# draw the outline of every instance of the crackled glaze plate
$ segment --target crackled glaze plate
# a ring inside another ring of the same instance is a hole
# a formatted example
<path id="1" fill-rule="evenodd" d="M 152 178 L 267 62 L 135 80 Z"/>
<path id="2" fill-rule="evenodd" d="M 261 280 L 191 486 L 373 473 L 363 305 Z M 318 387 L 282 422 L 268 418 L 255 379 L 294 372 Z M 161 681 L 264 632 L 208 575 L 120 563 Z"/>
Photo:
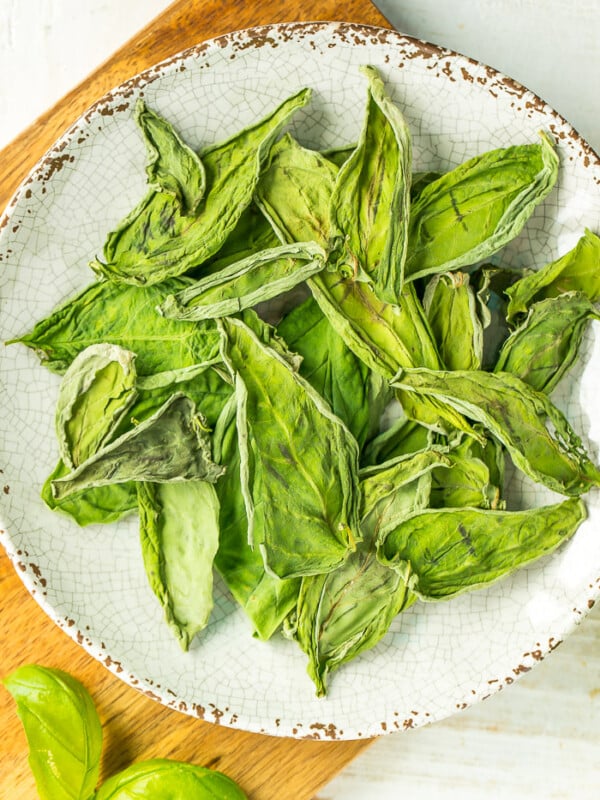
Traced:
<path id="1" fill-rule="evenodd" d="M 589 517 L 566 547 L 487 590 L 465 595 L 446 603 L 414 606 L 396 620 L 384 641 L 332 675 L 328 697 L 318 700 L 305 670 L 305 657 L 295 644 L 277 637 L 265 644 L 252 638 L 247 620 L 218 582 L 212 622 L 186 655 L 168 629 L 144 575 L 135 517 L 114 525 L 79 529 L 68 519 L 49 511 L 39 498 L 40 487 L 57 459 L 53 418 L 59 378 L 41 367 L 34 354 L 17 344 L 3 350 L 1 366 L 1 421 L 2 517 L 0 539 L 30 592 L 58 625 L 123 680 L 172 708 L 229 726 L 278 735 L 321 738 L 360 738 L 412 727 L 443 718 L 503 688 L 540 661 L 579 622 L 600 594 L 600 504 L 597 491 L 586 496 Z M 315 23 L 270 26 L 229 34 L 187 51 L 136 77 L 98 101 L 47 154 L 22 185 L 0 223 L 1 339 L 22 335 L 61 302 L 95 279 L 86 263 L 100 252 L 106 234 L 145 194 L 145 150 L 131 113 L 138 95 L 172 122 L 190 144 L 200 147 L 225 138 L 260 117 L 303 85 L 314 88 L 312 104 L 294 118 L 293 133 L 307 146 L 323 148 L 354 142 L 362 121 L 366 87 L 358 68 L 362 63 L 376 65 L 408 119 L 413 135 L 415 170 L 446 169 L 489 148 L 535 141 L 541 128 L 556 138 L 561 164 L 558 186 L 503 255 L 506 264 L 538 268 L 572 247 L 586 227 L 600 231 L 600 160 L 558 114 L 517 83 L 472 60 L 387 30 L 344 24 Z M 600 329 L 591 324 L 580 361 L 554 396 L 598 462 L 600 419 L 595 410 L 600 389 Z M 548 492 L 513 475 L 508 489 L 512 506 L 531 506 L 553 501 Z"/>

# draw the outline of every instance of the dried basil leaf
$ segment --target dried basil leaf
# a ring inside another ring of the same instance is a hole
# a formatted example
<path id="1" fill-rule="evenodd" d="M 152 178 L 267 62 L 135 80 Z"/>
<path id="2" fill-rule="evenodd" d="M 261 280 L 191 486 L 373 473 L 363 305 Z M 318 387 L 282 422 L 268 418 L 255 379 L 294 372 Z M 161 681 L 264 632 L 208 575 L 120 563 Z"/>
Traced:
<path id="1" fill-rule="evenodd" d="M 197 412 L 194 403 L 182 393 L 175 393 L 155 414 L 102 448 L 68 475 L 51 482 L 54 498 L 61 499 L 84 489 L 112 483 L 125 483 L 131 481 L 170 482 L 197 480 L 216 481 L 224 469 L 212 461 L 210 440 L 204 422 Z"/>
<path id="2" fill-rule="evenodd" d="M 303 357 L 298 371 L 328 403 L 334 413 L 344 422 L 356 439 L 360 447 L 377 432 L 380 418 L 390 398 L 387 382 L 378 374 L 371 371 L 346 345 L 330 324 L 313 298 L 309 297 L 306 301 L 291 311 L 276 328 L 291 350 Z"/>
<path id="3" fill-rule="evenodd" d="M 424 369 L 407 369 L 400 372 L 392 384 L 418 397 L 432 398 L 442 406 L 446 404 L 481 424 L 506 447 L 517 467 L 534 480 L 561 494 L 577 496 L 588 490 L 594 485 L 600 485 L 600 471 L 589 459 L 580 440 L 562 414 L 543 393 L 537 392 L 518 378 L 507 373 L 491 373 L 480 371 L 435 371 Z"/>
<path id="4" fill-rule="evenodd" d="M 295 638 L 309 658 L 308 673 L 315 684 L 318 697 L 326 693 L 328 675 L 344 663 L 377 644 L 387 632 L 391 623 L 398 613 L 411 605 L 415 598 L 397 572 L 384 566 L 377 560 L 375 552 L 360 544 L 356 551 L 349 554 L 341 566 L 327 574 L 303 578 L 298 600 Z"/>
<path id="5" fill-rule="evenodd" d="M 175 634 L 183 650 L 187 651 L 194 636 L 207 625 L 213 605 L 213 563 L 219 540 L 219 503 L 213 484 L 202 480 L 194 480 L 183 483 L 159 483 L 138 482 L 137 487 L 140 521 L 140 537 L 144 565 L 150 586 L 164 609 L 167 622 Z"/>
<path id="6" fill-rule="evenodd" d="M 486 586 L 499 579 L 551 552 L 573 535 L 586 516 L 585 505 L 580 499 L 569 499 L 561 503 L 524 511 L 494 511 L 469 508 L 426 510 L 416 514 L 403 522 L 388 535 L 379 551 L 381 562 L 397 570 L 413 591 L 423 600 L 443 600 L 470 590 Z"/>
<path id="7" fill-rule="evenodd" d="M 527 275 L 505 290 L 509 298 L 507 313 L 508 322 L 512 322 L 519 314 L 525 314 L 533 302 L 556 296 L 564 292 L 576 291 L 585 294 L 591 302 L 595 302 L 600 299 L 600 238 L 587 229 L 574 248 L 561 257 L 537 271 Z"/>
<path id="8" fill-rule="evenodd" d="M 444 273 L 434 276 L 427 285 L 423 300 L 424 309 L 442 361 L 447 369 L 456 370 L 480 369 L 483 356 L 483 327 L 475 294 L 469 283 L 469 275 L 463 272 L 458 271 L 451 273 Z"/>
<path id="9" fill-rule="evenodd" d="M 454 447 L 450 448 L 447 454 L 448 464 L 446 469 L 433 469 L 430 508 L 454 507 L 491 508 L 497 509 L 501 507 L 501 486 L 494 482 L 480 442 L 468 436 L 464 436 Z M 498 477 L 496 472 L 493 477 Z"/>
<path id="10" fill-rule="evenodd" d="M 361 455 L 361 467 L 375 466 L 399 456 L 412 454 L 430 447 L 433 442 L 434 435 L 431 430 L 411 420 L 401 417 L 395 421 L 392 425 L 372 439 L 365 447 Z"/>
<path id="11" fill-rule="evenodd" d="M 248 127 L 225 142 L 203 151 L 201 155 L 207 178 L 207 191 L 200 208 L 194 216 L 182 215 L 169 194 L 151 190 L 140 204 L 107 239 L 104 249 L 105 264 L 97 259 L 91 265 L 96 272 L 114 281 L 145 285 L 161 282 L 170 277 L 181 275 L 215 255 L 235 228 L 243 212 L 250 204 L 262 166 L 273 143 L 293 113 L 308 102 L 311 90 L 304 89 L 285 101 L 274 111 L 256 124 Z"/>
<path id="12" fill-rule="evenodd" d="M 168 193 L 176 200 L 183 214 L 195 215 L 204 197 L 206 186 L 206 176 L 204 167 L 200 158 L 191 148 L 186 145 L 170 123 L 146 106 L 142 100 L 138 99 L 135 109 L 135 119 L 143 134 L 148 154 L 148 163 L 146 169 L 149 187 L 154 191 Z"/>
<path id="13" fill-rule="evenodd" d="M 241 261 L 228 265 L 218 272 L 205 277 L 175 294 L 167 297 L 159 307 L 160 313 L 167 317 L 180 320 L 200 320 L 229 316 L 257 304 L 271 299 L 301 283 L 324 268 L 327 256 L 320 246 L 312 242 L 280 245 L 251 255 Z"/>
<path id="14" fill-rule="evenodd" d="M 600 319 L 600 315 L 586 296 L 579 292 L 570 292 L 554 297 L 550 297 L 533 304 L 526 319 L 506 340 L 500 353 L 494 372 L 508 372 L 519 377 L 537 391 L 550 393 L 574 363 L 586 328 L 591 319 Z"/>
<path id="15" fill-rule="evenodd" d="M 220 337 L 213 322 L 185 323 L 166 319 L 157 313 L 156 307 L 166 296 L 189 285 L 189 279 L 172 279 L 158 286 L 143 288 L 116 285 L 106 280 L 93 284 L 54 311 L 50 316 L 36 324 L 32 332 L 11 341 L 20 342 L 36 351 L 44 366 L 56 372 L 64 372 L 79 352 L 92 344 L 103 343 L 114 344 L 136 353 L 136 367 L 138 374 L 143 375 L 219 360 Z"/>
<path id="16" fill-rule="evenodd" d="M 412 156 L 410 135 L 407 124 L 398 107 L 392 103 L 377 72 L 373 67 L 365 66 L 360 70 L 368 77 L 368 92 L 364 124 L 355 150 L 339 169 L 331 201 L 331 214 L 335 233 L 341 240 L 333 259 L 338 269 L 348 276 L 371 283 L 375 293 L 381 300 L 397 304 L 402 290 L 404 264 L 406 256 Z"/>
<path id="17" fill-rule="evenodd" d="M 219 527 L 219 545 L 215 560 L 215 565 L 235 599 L 247 615 L 252 625 L 254 634 L 262 640 L 267 640 L 274 634 L 295 606 L 300 586 L 300 579 L 282 580 L 266 572 L 260 550 L 251 547 L 248 541 L 248 524 L 241 482 L 240 461 L 236 422 L 236 400 L 233 395 L 223 411 L 216 426 L 213 439 L 215 459 L 226 466 L 226 470 L 215 486 L 220 502 Z"/>
<path id="18" fill-rule="evenodd" d="M 332 413 L 325 402 L 274 348 L 263 343 L 241 320 L 225 319 L 220 322 L 224 334 L 225 358 L 235 378 L 238 413 L 237 422 L 241 460 L 242 483 L 249 525 L 250 543 L 262 551 L 266 569 L 282 579 L 328 571 L 340 564 L 347 552 L 359 538 L 357 499 L 358 446 L 346 427 Z"/>
<path id="19" fill-rule="evenodd" d="M 92 345 L 77 355 L 65 373 L 60 385 L 55 417 L 55 425 L 61 458 L 66 466 L 74 468 L 96 452 L 109 437 L 122 417 L 132 405 L 137 396 L 136 383 L 135 354 L 113 344 Z"/>
<path id="20" fill-rule="evenodd" d="M 411 208 L 408 253 L 405 268 L 405 279 L 411 280 L 437 272 L 445 272 L 473 264 L 487 258 L 506 244 L 519 233 L 537 205 L 547 196 L 555 184 L 558 173 L 558 156 L 547 134 L 542 134 L 541 144 L 520 145 L 493 150 L 475 157 L 430 183 L 422 190 Z"/>

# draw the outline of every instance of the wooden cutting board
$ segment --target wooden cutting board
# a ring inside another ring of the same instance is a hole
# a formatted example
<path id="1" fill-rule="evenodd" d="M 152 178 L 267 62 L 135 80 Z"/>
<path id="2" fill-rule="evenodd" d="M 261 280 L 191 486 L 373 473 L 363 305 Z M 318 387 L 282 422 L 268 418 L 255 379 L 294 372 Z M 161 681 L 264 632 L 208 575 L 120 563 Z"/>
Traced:
<path id="1" fill-rule="evenodd" d="M 369 742 L 322 742 L 285 739 L 248 733 L 202 722 L 164 707 L 126 685 L 77 645 L 45 615 L 24 587 L 3 551 L 0 555 L 0 678 L 25 663 L 38 663 L 67 670 L 89 688 L 102 718 L 105 741 L 101 780 L 135 761 L 156 757 L 175 758 L 220 769 L 239 782 L 251 800 L 311 800 L 316 792 L 367 746 Z M 331 0 L 182 0 L 173 4 L 83 82 L 34 123 L 0 153 L 0 212 L 4 209 L 20 182 L 41 156 L 92 102 L 126 79 L 165 58 L 205 39 L 249 26 L 290 21 L 339 20 L 391 27 L 369 0 L 345 0 L 343 5 Z M 3 739 L 0 749 L 0 799 L 29 800 L 36 797 L 35 784 L 28 765 L 26 740 L 9 694 L 0 687 L 0 729 Z"/>

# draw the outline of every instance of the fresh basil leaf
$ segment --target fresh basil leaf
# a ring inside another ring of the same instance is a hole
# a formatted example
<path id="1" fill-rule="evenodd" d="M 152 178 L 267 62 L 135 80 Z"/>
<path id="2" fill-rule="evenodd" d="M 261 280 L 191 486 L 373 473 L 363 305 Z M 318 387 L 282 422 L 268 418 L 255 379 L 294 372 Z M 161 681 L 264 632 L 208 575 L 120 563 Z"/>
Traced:
<path id="1" fill-rule="evenodd" d="M 17 704 L 17 712 L 22 722 L 29 745 L 29 762 L 41 800 L 90 800 L 98 780 L 102 741 L 101 725 L 93 701 L 86 689 L 75 678 L 60 670 L 34 665 L 19 667 L 2 681 Z"/>
<path id="2" fill-rule="evenodd" d="M 93 800 L 248 800 L 246 796 L 235 782 L 224 774 L 217 771 L 183 762 L 166 759 L 152 759 L 134 764 L 106 780 L 95 795 Z"/>

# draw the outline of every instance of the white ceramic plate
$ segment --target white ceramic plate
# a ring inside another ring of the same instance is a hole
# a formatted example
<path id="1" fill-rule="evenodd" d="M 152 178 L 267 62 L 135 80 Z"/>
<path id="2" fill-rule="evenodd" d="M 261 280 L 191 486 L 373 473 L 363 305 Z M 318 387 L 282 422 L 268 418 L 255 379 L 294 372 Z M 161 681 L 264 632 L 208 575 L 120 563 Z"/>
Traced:
<path id="1" fill-rule="evenodd" d="M 321 738 L 367 737 L 438 720 L 509 685 L 553 649 L 581 619 L 600 593 L 600 505 L 597 491 L 587 496 L 589 516 L 572 541 L 556 554 L 489 589 L 436 605 L 420 604 L 402 615 L 379 646 L 333 674 L 328 697 L 318 700 L 305 670 L 305 657 L 295 644 L 276 637 L 267 644 L 252 639 L 247 621 L 218 583 L 212 623 L 187 654 L 182 652 L 167 627 L 143 571 L 135 517 L 120 524 L 81 529 L 43 506 L 38 490 L 58 457 L 52 425 L 58 378 L 40 366 L 36 357 L 22 346 L 10 346 L 2 354 L 1 393 L 2 542 L 27 587 L 53 620 L 120 678 L 171 707 L 221 724 L 279 735 Z M 24 182 L 0 224 L 1 339 L 24 333 L 59 303 L 94 280 L 86 263 L 100 251 L 106 234 L 133 206 L 145 191 L 145 150 L 131 114 L 138 95 L 174 123 L 188 143 L 199 146 L 226 138 L 306 84 L 315 90 L 311 106 L 296 116 L 292 130 L 307 146 L 328 147 L 354 141 L 362 121 L 366 86 L 357 66 L 368 63 L 378 67 L 412 127 L 416 169 L 445 169 L 489 148 L 537 140 L 537 131 L 547 129 L 557 140 L 561 161 L 559 185 L 504 254 L 506 264 L 538 267 L 572 247 L 586 227 L 600 231 L 600 160 L 561 117 L 519 84 L 469 59 L 386 30 L 353 25 L 316 23 L 270 26 L 226 35 L 180 54 L 129 81 L 96 103 L 58 142 Z M 600 421 L 594 411 L 600 388 L 600 331 L 594 322 L 584 344 L 582 360 L 554 397 L 598 460 Z M 547 492 L 513 477 L 510 488 L 512 501 L 534 506 L 553 500 Z"/>

